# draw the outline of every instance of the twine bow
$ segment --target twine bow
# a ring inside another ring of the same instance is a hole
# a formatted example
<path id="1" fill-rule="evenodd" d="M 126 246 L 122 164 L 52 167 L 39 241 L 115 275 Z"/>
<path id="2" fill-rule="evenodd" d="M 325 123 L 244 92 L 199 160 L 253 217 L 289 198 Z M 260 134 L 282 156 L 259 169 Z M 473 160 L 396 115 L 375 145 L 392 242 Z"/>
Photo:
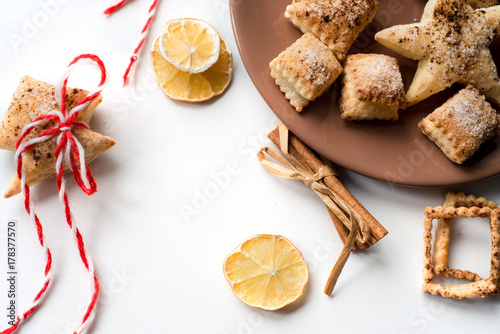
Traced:
<path id="1" fill-rule="evenodd" d="M 279 126 L 280 144 L 280 149 L 283 155 L 272 149 L 267 147 L 261 148 L 257 155 L 259 160 L 262 164 L 272 175 L 287 179 L 301 180 L 307 186 L 314 190 L 331 211 L 335 214 L 350 231 L 349 235 L 332 271 L 324 290 L 327 295 L 331 294 L 338 278 L 352 250 L 356 240 L 361 243 L 367 242 L 371 235 L 369 226 L 360 214 L 357 212 L 345 201 L 324 184 L 322 180 L 327 176 L 336 175 L 332 165 L 328 163 L 321 167 L 317 173 L 313 173 L 311 170 L 288 153 L 288 137 L 289 133 L 284 124 L 280 122 Z M 277 162 L 277 164 L 268 160 L 266 154 Z"/>
<path id="2" fill-rule="evenodd" d="M 45 295 L 51 280 L 52 272 L 52 255 L 46 244 L 41 222 L 35 212 L 33 203 L 30 196 L 30 189 L 26 182 L 26 176 L 22 167 L 23 154 L 34 146 L 47 140 L 53 136 L 57 135 L 57 144 L 54 154 L 56 161 L 56 180 L 59 191 L 59 198 L 64 210 L 66 221 L 71 229 L 79 251 L 80 257 L 89 274 L 92 293 L 87 309 L 78 328 L 73 331 L 74 334 L 80 334 L 88 327 L 95 313 L 95 306 L 99 290 L 99 284 L 96 277 L 93 264 L 90 257 L 86 251 L 81 233 L 74 223 L 67 196 L 62 164 L 63 160 L 72 171 L 77 185 L 88 195 L 93 194 L 97 189 L 95 181 L 90 170 L 86 164 L 84 148 L 71 131 L 75 127 L 89 128 L 85 123 L 76 121 L 79 112 L 86 108 L 92 100 L 99 96 L 107 81 L 107 73 L 103 63 L 99 57 L 89 54 L 84 54 L 77 57 L 70 63 L 66 72 L 60 79 L 55 88 L 56 101 L 58 101 L 60 109 L 41 115 L 25 126 L 20 137 L 17 142 L 15 158 L 17 165 L 17 174 L 21 182 L 21 188 L 24 195 L 25 208 L 36 228 L 39 241 L 45 252 L 45 275 L 42 287 L 26 310 L 19 315 L 13 325 L 0 333 L 1 334 L 8 334 L 16 330 L 22 321 L 32 314 Z M 69 77 L 75 70 L 86 64 L 93 65 L 99 69 L 101 76 L 99 84 L 70 111 L 66 111 L 66 88 Z M 53 127 L 28 140 L 27 137 L 35 127 L 44 124 L 49 121 L 56 122 Z"/>
<path id="3" fill-rule="evenodd" d="M 71 168 L 77 184 L 87 195 L 93 194 L 96 190 L 96 183 L 88 167 L 85 162 L 85 155 L 83 147 L 73 135 L 71 131 L 74 127 L 82 127 L 88 129 L 87 124 L 75 120 L 79 114 L 79 112 L 87 107 L 93 99 L 99 96 L 107 80 L 107 75 L 103 63 L 96 55 L 85 54 L 77 57 L 70 63 L 68 69 L 58 82 L 55 89 L 56 99 L 59 102 L 60 110 L 54 110 L 38 117 L 26 126 L 17 142 L 15 159 L 17 162 L 17 171 L 18 177 L 22 180 L 23 176 L 22 167 L 22 154 L 34 146 L 49 139 L 54 135 L 58 135 L 57 142 L 57 146 L 55 150 L 57 177 L 58 188 L 63 187 L 62 180 L 63 169 L 62 166 L 63 157 L 67 166 Z M 101 73 L 101 77 L 99 85 L 77 104 L 69 113 L 66 109 L 66 88 L 69 77 L 76 69 L 85 64 L 90 64 L 96 66 Z M 25 139 L 35 127 L 44 123 L 49 120 L 53 120 L 57 124 L 52 128 L 44 131 L 34 138 L 26 142 Z M 64 151 L 64 155 L 60 154 Z"/>

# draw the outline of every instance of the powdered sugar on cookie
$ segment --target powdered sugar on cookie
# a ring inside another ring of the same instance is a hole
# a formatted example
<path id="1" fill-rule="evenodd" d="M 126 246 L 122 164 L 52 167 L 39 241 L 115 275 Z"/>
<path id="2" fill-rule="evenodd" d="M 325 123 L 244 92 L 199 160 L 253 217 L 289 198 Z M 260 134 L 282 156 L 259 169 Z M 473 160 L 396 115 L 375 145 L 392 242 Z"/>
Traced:
<path id="1" fill-rule="evenodd" d="M 486 101 L 470 86 L 466 89 L 464 89 L 459 92 L 456 99 L 451 100 L 447 107 L 451 110 L 450 117 L 454 118 L 460 128 L 468 136 L 477 138 L 481 140 L 490 138 L 496 129 L 497 119 L 496 113 Z"/>
<path id="2" fill-rule="evenodd" d="M 397 60 L 389 56 L 378 54 L 357 54 L 347 59 L 348 63 L 356 62 L 356 67 L 353 73 L 353 78 L 356 89 L 356 97 L 363 101 L 369 101 L 398 106 L 402 104 L 405 96 L 403 83 Z"/>
<path id="3" fill-rule="evenodd" d="M 297 27 L 304 33 L 311 32 L 321 40 L 332 51 L 339 61 L 343 60 L 352 44 L 358 35 L 374 17 L 379 5 L 376 0 L 293 0 L 292 4 L 286 7 L 285 16 Z"/>

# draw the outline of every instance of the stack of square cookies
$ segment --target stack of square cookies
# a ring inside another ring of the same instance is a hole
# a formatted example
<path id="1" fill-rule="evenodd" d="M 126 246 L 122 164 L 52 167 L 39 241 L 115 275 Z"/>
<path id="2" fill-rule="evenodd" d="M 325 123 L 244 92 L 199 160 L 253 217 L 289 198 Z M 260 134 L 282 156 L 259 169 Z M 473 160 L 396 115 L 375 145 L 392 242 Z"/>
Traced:
<path id="1" fill-rule="evenodd" d="M 377 0 L 294 0 L 286 9 L 284 16 L 305 34 L 270 63 L 272 77 L 295 109 L 300 112 L 312 101 L 327 91 L 344 70 L 342 97 L 340 108 L 342 117 L 349 120 L 398 120 L 398 109 L 404 105 L 404 89 L 396 58 L 375 54 L 346 56 L 349 50 L 359 34 L 373 19 L 379 7 Z M 391 86 L 388 90 L 379 88 Z M 344 64 L 343 69 L 340 62 Z"/>
<path id="2" fill-rule="evenodd" d="M 375 0 L 294 0 L 291 4 L 286 7 L 285 16 L 305 34 L 274 59 L 270 64 L 272 76 L 293 107 L 298 111 L 302 111 L 304 107 L 326 92 L 343 71 L 340 62 L 344 61 L 349 50 L 359 34 L 374 17 L 379 7 L 379 3 Z M 393 112 L 390 116 L 384 115 L 383 119 L 393 119 Z M 369 102 L 369 94 L 363 94 L 367 102 Z M 371 119 L 378 117 L 379 111 L 375 116 L 369 115 Z M 355 113 L 348 117 L 355 120 Z M 355 96 L 355 92 L 346 93 L 354 93 L 349 96 Z"/>
<path id="3" fill-rule="evenodd" d="M 378 0 L 294 0 L 286 8 L 284 15 L 305 34 L 270 62 L 271 75 L 292 106 L 300 112 L 311 102 L 326 92 L 342 73 L 342 87 L 339 105 L 340 115 L 343 119 L 359 121 L 382 120 L 399 120 L 399 109 L 406 109 L 447 88 L 456 83 L 463 84 L 466 88 L 426 117 L 418 124 L 425 135 L 435 142 L 449 159 L 458 164 L 465 163 L 484 142 L 493 137 L 500 126 L 500 119 L 485 97 L 500 105 L 500 80 L 488 46 L 500 33 L 500 9 L 499 0 L 429 0 L 425 6 L 421 21 L 398 25 L 381 30 L 375 36 L 376 41 L 403 56 L 419 61 L 417 70 L 409 89 L 405 92 L 402 76 L 396 58 L 381 54 L 347 54 L 357 37 L 374 18 L 379 6 Z"/>

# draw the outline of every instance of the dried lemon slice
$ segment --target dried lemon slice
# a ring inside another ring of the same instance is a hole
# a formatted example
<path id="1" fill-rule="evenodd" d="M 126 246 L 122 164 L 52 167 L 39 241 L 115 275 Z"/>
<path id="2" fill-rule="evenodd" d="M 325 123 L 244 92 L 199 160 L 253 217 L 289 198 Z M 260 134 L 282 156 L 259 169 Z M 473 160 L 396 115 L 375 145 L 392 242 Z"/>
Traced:
<path id="1" fill-rule="evenodd" d="M 192 73 L 200 73 L 205 71 L 216 62 L 219 56 L 220 42 L 219 35 L 215 29 L 207 23 L 203 21 L 195 19 L 176 19 L 168 21 L 160 36 L 159 45 L 160 51 L 164 58 L 181 71 Z"/>
<path id="2" fill-rule="evenodd" d="M 267 310 L 277 310 L 291 303 L 301 296 L 308 279 L 308 267 L 299 250 L 288 240 L 284 237 L 279 235 L 257 235 L 244 241 L 231 253 L 225 259 L 223 268 L 226 279 L 237 297 L 248 305 Z"/>
<path id="3" fill-rule="evenodd" d="M 230 50 L 223 38 L 219 36 L 220 42 L 219 52 L 217 61 L 205 71 L 200 73 L 191 73 L 180 70 L 174 66 L 162 56 L 159 46 L 159 42 L 160 36 L 158 36 L 153 45 L 151 52 L 151 56 L 155 78 L 165 94 L 172 99 L 180 101 L 195 102 L 205 101 L 224 92 L 231 80 L 232 76 L 232 55 Z"/>

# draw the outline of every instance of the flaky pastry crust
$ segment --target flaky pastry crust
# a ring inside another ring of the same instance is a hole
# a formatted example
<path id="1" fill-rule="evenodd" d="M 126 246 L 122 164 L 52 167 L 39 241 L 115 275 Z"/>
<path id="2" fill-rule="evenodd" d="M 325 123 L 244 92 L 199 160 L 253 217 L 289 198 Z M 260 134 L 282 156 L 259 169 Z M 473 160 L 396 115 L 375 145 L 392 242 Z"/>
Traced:
<path id="1" fill-rule="evenodd" d="M 449 159 L 458 164 L 462 164 L 473 155 L 476 150 L 486 141 L 494 136 L 500 124 L 500 119 L 496 112 L 480 93 L 470 85 L 461 90 L 446 102 L 418 123 L 419 126 L 426 135 L 438 145 L 443 152 Z"/>
<path id="2" fill-rule="evenodd" d="M 378 32 L 374 37 L 378 42 L 410 59 L 419 60 L 418 67 L 412 82 L 407 92 L 407 98 L 409 105 L 413 105 L 449 87 L 456 82 L 466 85 L 471 84 L 483 94 L 497 104 L 500 104 L 500 82 L 494 61 L 488 48 L 492 41 L 497 38 L 500 32 L 500 6 L 479 9 L 475 10 L 464 0 L 429 0 L 426 5 L 420 22 L 402 25 L 396 25 Z"/>
<path id="3" fill-rule="evenodd" d="M 379 7 L 379 3 L 375 0 L 293 0 L 292 4 L 288 5 L 285 12 L 285 17 L 291 20 L 292 23 L 304 33 L 311 32 L 330 48 L 340 62 L 344 59 L 349 49 L 359 34 L 373 18 Z"/>
<path id="4" fill-rule="evenodd" d="M 0 149 L 15 151 L 17 142 L 23 131 L 23 128 L 39 116 L 60 108 L 55 96 L 55 86 L 26 76 L 22 78 L 13 96 L 11 105 L 6 112 L 0 127 Z M 23 162 L 22 167 L 26 177 L 26 184 L 29 186 L 56 175 L 56 161 L 54 153 L 56 146 L 56 135 L 47 140 L 32 147 L 23 154 Z M 85 128 L 75 127 L 72 131 L 73 135 L 79 140 L 85 151 L 85 160 L 89 162 L 95 159 L 98 155 L 112 147 L 116 143 L 109 137 L 104 136 Z M 69 111 L 81 100 L 87 96 L 88 92 L 82 89 L 68 88 L 66 92 L 66 107 Z M 76 120 L 89 125 L 95 108 L 101 102 L 102 97 L 98 96 L 85 108 L 79 112 Z M 8 198 L 21 192 L 21 181 L 15 174 L 4 196 Z M 28 140 L 51 128 L 55 125 L 54 121 L 49 120 L 34 128 L 26 138 Z M 63 162 L 63 171 L 69 171 L 68 166 Z"/>
<path id="5" fill-rule="evenodd" d="M 404 104 L 405 98 L 404 88 L 401 75 L 397 61 L 394 57 L 378 54 L 355 54 L 347 56 L 344 63 L 343 82 L 342 92 L 340 100 L 340 109 L 342 118 L 350 120 L 370 120 L 374 119 L 385 120 L 396 120 L 399 118 L 398 113 L 399 108 Z"/>
<path id="6" fill-rule="evenodd" d="M 292 106 L 298 111 L 302 111 L 305 106 L 328 90 L 331 85 L 342 72 L 342 67 L 338 61 L 333 55 L 329 49 L 311 33 L 306 33 L 270 62 L 271 75 Z"/>
<path id="7" fill-rule="evenodd" d="M 55 86 L 33 78 L 29 76 L 24 76 L 21 80 L 13 95 L 10 106 L 5 113 L 0 128 L 0 149 L 15 151 L 16 143 L 22 131 L 24 126 L 31 122 L 35 118 L 50 111 L 59 109 L 59 104 L 55 98 Z M 78 102 L 87 96 L 88 91 L 76 88 L 68 88 L 66 92 L 66 109 L 69 110 L 76 106 Z M 87 107 L 80 112 L 76 120 L 89 124 L 97 105 L 102 101 L 102 97 L 98 96 Z M 49 127 L 53 126 L 54 122 L 47 122 L 45 128 L 39 127 L 35 128 L 28 137 L 28 139 L 33 138 Z"/>

